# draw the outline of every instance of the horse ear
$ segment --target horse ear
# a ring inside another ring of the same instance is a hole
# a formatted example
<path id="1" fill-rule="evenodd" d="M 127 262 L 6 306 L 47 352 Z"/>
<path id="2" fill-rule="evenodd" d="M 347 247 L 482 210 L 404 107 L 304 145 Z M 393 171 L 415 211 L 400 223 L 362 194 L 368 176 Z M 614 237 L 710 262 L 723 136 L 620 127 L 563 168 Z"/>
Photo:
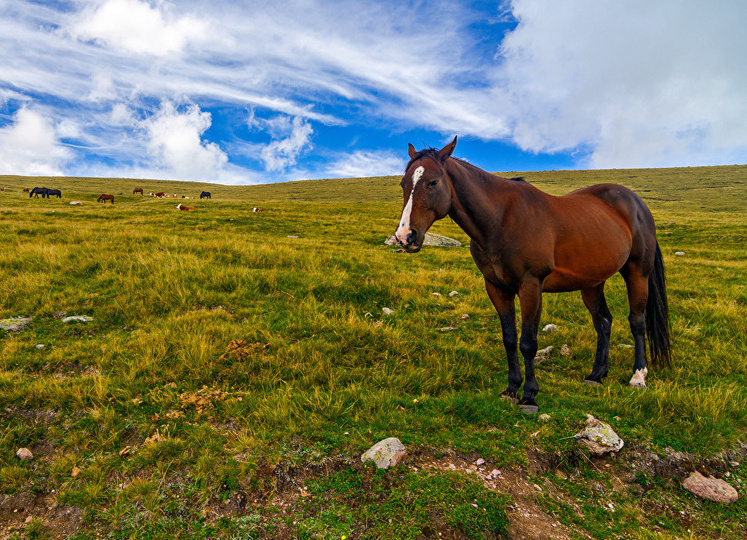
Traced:
<path id="1" fill-rule="evenodd" d="M 416 149 L 414 147 L 411 143 L 408 143 L 408 153 L 411 159 L 413 159 L 417 153 Z"/>
<path id="2" fill-rule="evenodd" d="M 451 156 L 454 150 L 457 143 L 457 136 L 455 136 L 452 142 L 447 145 L 439 151 L 439 157 L 444 161 Z"/>

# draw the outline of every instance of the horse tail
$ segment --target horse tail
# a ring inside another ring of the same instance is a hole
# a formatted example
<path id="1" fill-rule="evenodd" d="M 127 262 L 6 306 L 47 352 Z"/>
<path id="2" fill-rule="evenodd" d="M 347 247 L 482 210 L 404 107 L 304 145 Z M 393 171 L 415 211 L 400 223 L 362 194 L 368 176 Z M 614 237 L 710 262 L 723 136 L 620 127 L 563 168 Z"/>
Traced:
<path id="1" fill-rule="evenodd" d="M 646 330 L 652 366 L 664 366 L 671 367 L 671 346 L 669 312 L 663 259 L 660 248 L 657 241 L 653 272 L 650 274 L 648 282 L 648 298 L 645 312 L 646 324 Z"/>

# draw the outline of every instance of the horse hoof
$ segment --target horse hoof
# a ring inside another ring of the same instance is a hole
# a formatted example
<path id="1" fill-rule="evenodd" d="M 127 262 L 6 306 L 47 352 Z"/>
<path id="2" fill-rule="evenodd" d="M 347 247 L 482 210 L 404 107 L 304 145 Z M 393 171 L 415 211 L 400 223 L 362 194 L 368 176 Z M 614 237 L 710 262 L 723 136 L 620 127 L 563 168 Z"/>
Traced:
<path id="1" fill-rule="evenodd" d="M 601 382 L 589 379 L 585 379 L 584 382 L 586 385 L 593 386 L 597 386 L 601 385 Z"/>
<path id="2" fill-rule="evenodd" d="M 512 392 L 505 391 L 500 395 L 501 399 L 506 400 L 512 403 L 513 404 L 517 404 L 518 402 L 518 398 L 517 394 Z"/>
<path id="3" fill-rule="evenodd" d="M 519 402 L 519 407 L 523 413 L 528 414 L 536 414 L 539 410 L 538 406 L 536 402 L 533 398 L 522 398 Z"/>

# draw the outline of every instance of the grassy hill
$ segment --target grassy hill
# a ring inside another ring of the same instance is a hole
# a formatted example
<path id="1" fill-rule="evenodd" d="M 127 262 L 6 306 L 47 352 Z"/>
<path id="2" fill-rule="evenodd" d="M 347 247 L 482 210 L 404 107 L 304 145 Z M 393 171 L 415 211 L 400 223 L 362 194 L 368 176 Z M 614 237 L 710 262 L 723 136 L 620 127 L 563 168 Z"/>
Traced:
<path id="1" fill-rule="evenodd" d="M 619 276 L 608 281 L 607 298 L 614 318 L 610 376 L 600 388 L 582 384 L 593 360 L 596 336 L 579 294 L 545 295 L 542 324 L 556 323 L 558 331 L 540 335 L 540 347 L 554 346 L 549 358 L 538 365 L 540 411 L 551 418 L 524 415 L 498 396 L 506 385 L 506 365 L 497 318 L 467 248 L 427 248 L 412 256 L 382 244 L 394 230 L 402 205 L 399 177 L 294 182 L 252 186 L 122 179 L 0 177 L 0 318 L 31 317 L 21 332 L 0 331 L 0 538 L 382 538 L 495 538 L 524 531 L 525 537 L 744 538 L 747 522 L 742 481 L 747 478 L 743 447 L 747 425 L 747 166 L 694 168 L 524 173 L 526 180 L 555 195 L 598 182 L 619 182 L 640 192 L 655 216 L 667 273 L 674 345 L 674 368 L 650 373 L 646 391 L 626 387 L 632 368 L 625 288 Z M 599 459 L 586 454 L 572 438 L 589 413 L 611 424 L 627 444 L 618 455 Z M 722 476 L 740 490 L 741 500 L 729 507 L 698 499 L 679 486 L 683 473 L 698 469 Z M 398 437 L 408 447 L 408 458 L 385 473 L 359 461 L 362 452 L 385 437 Z M 62 190 L 62 199 L 31 199 L 22 190 L 38 185 Z M 430 231 L 470 241 L 449 219 L 436 223 Z M 164 199 L 131 195 L 135 186 L 178 196 Z M 23 462 L 15 456 L 21 446 L 31 449 L 35 458 Z M 115 195 L 115 204 L 95 202 L 103 192 Z M 90 322 L 62 322 L 69 316 L 90 316 Z M 179 201 L 197 208 L 190 213 L 176 210 Z M 193 199 L 203 190 L 212 191 L 212 200 Z M 568 358 L 558 354 L 564 343 L 571 349 Z"/>

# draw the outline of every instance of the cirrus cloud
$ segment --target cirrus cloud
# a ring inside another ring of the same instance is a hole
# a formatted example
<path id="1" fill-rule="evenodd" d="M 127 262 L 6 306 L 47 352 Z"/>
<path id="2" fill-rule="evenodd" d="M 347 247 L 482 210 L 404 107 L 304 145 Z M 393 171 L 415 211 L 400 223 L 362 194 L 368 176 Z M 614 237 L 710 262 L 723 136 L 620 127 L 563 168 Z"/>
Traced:
<path id="1" fill-rule="evenodd" d="M 171 13 L 171 5 L 161 2 L 155 5 L 138 0 L 104 0 L 82 11 L 70 29 L 72 35 L 78 39 L 93 41 L 117 49 L 129 52 L 159 56 L 180 52 L 191 42 L 199 42 L 205 38 L 208 28 L 204 21 L 190 15 L 176 16 Z"/>

